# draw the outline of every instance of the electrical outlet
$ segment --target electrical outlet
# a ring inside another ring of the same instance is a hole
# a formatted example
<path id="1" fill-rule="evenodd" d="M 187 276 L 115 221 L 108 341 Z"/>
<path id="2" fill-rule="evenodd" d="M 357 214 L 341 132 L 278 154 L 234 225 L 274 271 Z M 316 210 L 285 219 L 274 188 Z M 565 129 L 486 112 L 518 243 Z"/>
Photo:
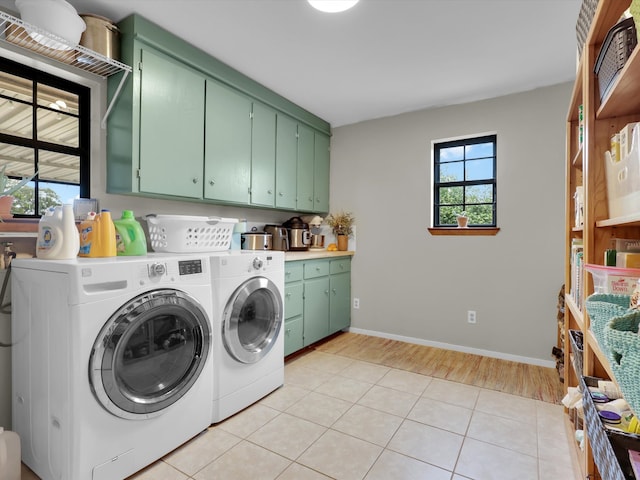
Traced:
<path id="1" fill-rule="evenodd" d="M 354 298 L 353 301 L 353 308 L 355 309 L 359 309 L 360 305 L 360 303 L 359 298 Z"/>
<path id="2" fill-rule="evenodd" d="M 467 319 L 469 324 L 476 324 L 477 320 L 476 315 L 476 311 L 471 311 L 471 309 L 468 313 Z"/>

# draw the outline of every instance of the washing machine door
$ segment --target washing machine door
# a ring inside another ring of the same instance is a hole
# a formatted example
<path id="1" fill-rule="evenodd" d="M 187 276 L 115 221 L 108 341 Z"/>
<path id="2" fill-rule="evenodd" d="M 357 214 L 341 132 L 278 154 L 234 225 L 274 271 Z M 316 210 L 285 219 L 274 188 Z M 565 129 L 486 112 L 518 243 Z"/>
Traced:
<path id="1" fill-rule="evenodd" d="M 174 289 L 158 289 L 138 296 L 128 302 L 112 315 L 102 329 L 94 344 L 90 357 L 89 375 L 92 391 L 102 406 L 115 415 L 126 419 L 144 419 L 162 414 L 162 411 L 180 399 L 197 380 L 206 362 L 211 344 L 211 333 L 207 314 L 197 300 L 185 293 Z"/>
<path id="2" fill-rule="evenodd" d="M 236 290 L 228 301 L 224 311 L 222 332 L 225 349 L 235 360 L 248 364 L 257 362 L 269 353 L 275 344 L 281 328 L 283 319 L 283 305 L 281 293 L 273 282 L 263 277 L 253 277 L 242 284 Z"/>

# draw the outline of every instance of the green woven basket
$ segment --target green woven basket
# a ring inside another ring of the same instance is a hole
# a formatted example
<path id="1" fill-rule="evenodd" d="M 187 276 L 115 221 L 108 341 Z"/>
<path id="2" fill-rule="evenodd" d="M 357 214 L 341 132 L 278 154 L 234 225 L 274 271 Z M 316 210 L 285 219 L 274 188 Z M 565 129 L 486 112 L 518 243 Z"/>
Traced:
<path id="1" fill-rule="evenodd" d="M 585 300 L 585 306 L 590 318 L 590 328 L 602 351 L 608 356 L 608 349 L 604 337 L 604 329 L 607 324 L 613 317 L 617 317 L 623 315 L 629 311 L 630 295 L 612 294 L 592 294 Z"/>
<path id="2" fill-rule="evenodd" d="M 612 319 L 605 327 L 604 332 L 605 341 L 609 348 L 610 366 L 625 399 L 636 414 L 640 414 L 640 336 L 638 330 L 640 323 L 640 311 L 634 310 L 626 314 Z"/>

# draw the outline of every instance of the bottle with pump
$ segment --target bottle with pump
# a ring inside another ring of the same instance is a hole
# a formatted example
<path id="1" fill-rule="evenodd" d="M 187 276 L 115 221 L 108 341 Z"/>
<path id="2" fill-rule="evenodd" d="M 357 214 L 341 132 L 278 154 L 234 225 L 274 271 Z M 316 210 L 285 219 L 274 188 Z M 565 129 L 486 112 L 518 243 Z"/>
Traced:
<path id="1" fill-rule="evenodd" d="M 38 236 L 36 250 L 36 254 L 38 258 L 47 259 L 73 259 L 78 255 L 79 249 L 79 234 L 75 224 L 75 219 L 72 204 L 64 204 L 66 205 L 49 208 L 41 218 L 38 227 Z"/>
<path id="2" fill-rule="evenodd" d="M 133 211 L 129 210 L 124 210 L 120 219 L 114 221 L 116 232 L 116 245 L 117 255 L 122 256 L 142 256 L 147 254 L 147 244 L 145 235 L 141 225 L 134 217 Z"/>

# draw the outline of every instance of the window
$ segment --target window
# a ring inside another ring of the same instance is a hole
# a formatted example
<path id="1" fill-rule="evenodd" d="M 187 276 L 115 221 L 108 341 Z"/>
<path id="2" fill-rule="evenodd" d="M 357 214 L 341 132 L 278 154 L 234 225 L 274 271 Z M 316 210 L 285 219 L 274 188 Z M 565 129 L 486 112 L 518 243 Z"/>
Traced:
<path id="1" fill-rule="evenodd" d="M 456 215 L 464 210 L 469 218 L 468 223 L 469 227 L 496 227 L 496 135 L 486 135 L 486 136 L 434 143 L 434 213 L 434 227 L 452 227 L 457 225 Z"/>
<path id="2" fill-rule="evenodd" d="M 11 213 L 20 217 L 40 216 L 49 206 L 72 202 L 74 198 L 89 197 L 89 125 L 90 97 L 88 88 L 14 62 L 0 58 L 0 168 L 5 167 L 5 173 L 14 183 L 37 172 L 33 180 L 13 194 L 15 198 Z"/>

